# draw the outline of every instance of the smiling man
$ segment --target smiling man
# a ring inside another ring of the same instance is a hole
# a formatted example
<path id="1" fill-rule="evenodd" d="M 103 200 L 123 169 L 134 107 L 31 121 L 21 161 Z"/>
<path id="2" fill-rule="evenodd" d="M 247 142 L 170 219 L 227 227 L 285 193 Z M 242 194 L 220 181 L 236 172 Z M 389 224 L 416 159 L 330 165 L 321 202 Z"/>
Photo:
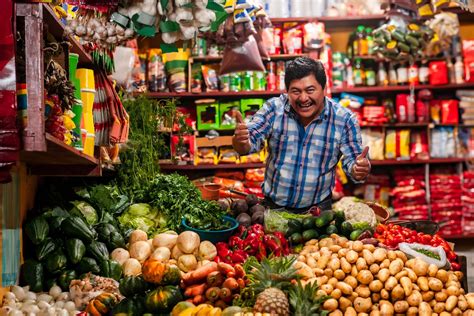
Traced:
<path id="1" fill-rule="evenodd" d="M 291 211 L 299 213 L 306 211 L 316 205 L 324 211 L 332 208 L 332 191 L 335 179 L 335 170 L 338 162 L 343 156 L 343 169 L 355 183 L 364 181 L 370 171 L 371 166 L 367 157 L 368 147 L 362 150 L 360 127 L 354 114 L 331 99 L 325 96 L 326 75 L 322 63 L 306 57 L 301 57 L 287 63 L 285 82 L 288 93 L 269 100 L 265 104 L 253 117 L 249 124 L 245 124 L 240 114 L 233 139 L 234 149 L 242 155 L 260 151 L 267 139 L 269 151 L 263 188 L 266 204 L 272 208 L 284 207 Z"/>

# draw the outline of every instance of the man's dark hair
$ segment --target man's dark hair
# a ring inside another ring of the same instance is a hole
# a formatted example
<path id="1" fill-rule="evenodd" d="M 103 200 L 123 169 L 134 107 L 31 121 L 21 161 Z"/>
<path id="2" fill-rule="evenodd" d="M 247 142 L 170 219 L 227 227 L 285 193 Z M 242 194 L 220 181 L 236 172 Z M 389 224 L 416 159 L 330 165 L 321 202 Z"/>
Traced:
<path id="1" fill-rule="evenodd" d="M 298 80 L 313 74 L 317 81 L 321 86 L 324 90 L 326 83 L 327 79 L 324 67 L 321 61 L 312 59 L 308 57 L 299 57 L 286 63 L 285 76 L 285 84 L 288 91 L 290 84 L 293 80 Z"/>

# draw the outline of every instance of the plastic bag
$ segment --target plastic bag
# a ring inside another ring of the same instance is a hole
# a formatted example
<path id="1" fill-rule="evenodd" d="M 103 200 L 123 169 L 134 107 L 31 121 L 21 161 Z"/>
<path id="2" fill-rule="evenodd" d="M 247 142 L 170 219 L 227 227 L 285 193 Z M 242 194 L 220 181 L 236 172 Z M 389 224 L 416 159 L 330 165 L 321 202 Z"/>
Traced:
<path id="1" fill-rule="evenodd" d="M 266 71 L 260 55 L 258 46 L 254 36 L 249 36 L 246 42 L 242 44 L 230 45 L 232 44 L 227 44 L 224 51 L 222 64 L 220 70 L 220 75 L 229 74 L 229 73 L 245 71 Z"/>
<path id="2" fill-rule="evenodd" d="M 444 268 L 447 270 L 451 267 L 446 257 L 446 254 L 442 246 L 434 247 L 417 243 L 406 243 L 404 242 L 399 244 L 399 249 L 407 255 L 408 257 L 415 258 L 417 257 L 423 259 L 426 263 L 435 265 L 439 268 Z M 433 258 L 418 251 L 417 250 L 429 251 L 439 256 L 439 259 Z"/>
<path id="3" fill-rule="evenodd" d="M 112 74 L 112 78 L 117 81 L 118 84 L 128 88 L 128 85 L 130 82 L 135 61 L 135 53 L 133 48 L 118 46 L 114 51 L 113 55 L 114 57 L 115 70 Z"/>
<path id="4" fill-rule="evenodd" d="M 288 230 L 288 221 L 291 219 L 301 219 L 313 215 L 307 214 L 306 215 L 300 214 L 296 214 L 287 212 L 282 208 L 280 209 L 266 209 L 264 213 L 265 219 L 265 233 L 282 232 L 286 234 Z"/>

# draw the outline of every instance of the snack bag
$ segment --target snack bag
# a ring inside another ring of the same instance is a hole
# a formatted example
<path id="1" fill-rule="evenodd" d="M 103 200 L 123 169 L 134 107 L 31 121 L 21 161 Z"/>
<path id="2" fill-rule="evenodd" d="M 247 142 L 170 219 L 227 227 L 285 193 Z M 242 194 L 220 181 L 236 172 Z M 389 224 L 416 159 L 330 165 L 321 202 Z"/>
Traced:
<path id="1" fill-rule="evenodd" d="M 204 81 L 206 85 L 206 90 L 207 92 L 218 91 L 219 89 L 219 79 L 218 77 L 219 65 L 215 64 L 210 64 L 212 65 L 202 65 L 202 75 L 204 79 Z"/>
<path id="2" fill-rule="evenodd" d="M 208 165 L 217 164 L 218 162 L 217 152 L 216 148 L 212 147 L 201 147 L 203 148 L 198 148 L 196 158 L 195 165 Z"/>
<path id="3" fill-rule="evenodd" d="M 185 50 L 179 47 L 178 52 L 167 53 L 163 54 L 163 61 L 165 65 L 165 68 L 169 76 L 168 84 L 171 92 L 177 92 L 179 93 L 186 92 L 187 88 L 186 74 L 187 64 L 189 57 L 190 53 L 189 48 Z"/>
<path id="4" fill-rule="evenodd" d="M 233 146 L 224 146 L 219 149 L 219 163 L 227 163 L 240 164 L 239 155 L 232 147 Z"/>
<path id="5" fill-rule="evenodd" d="M 165 66 L 163 62 L 161 49 L 150 49 L 148 56 L 148 85 L 149 91 L 154 92 L 163 92 L 167 90 L 167 81 L 166 77 Z"/>

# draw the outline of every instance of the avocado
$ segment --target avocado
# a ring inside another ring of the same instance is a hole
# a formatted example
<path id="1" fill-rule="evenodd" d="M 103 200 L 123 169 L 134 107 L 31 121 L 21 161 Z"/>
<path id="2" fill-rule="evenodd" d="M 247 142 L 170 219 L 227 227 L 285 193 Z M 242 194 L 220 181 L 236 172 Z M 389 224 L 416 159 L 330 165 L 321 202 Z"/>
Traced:
<path id="1" fill-rule="evenodd" d="M 305 242 L 313 239 L 317 239 L 319 235 L 317 231 L 314 229 L 308 229 L 310 230 L 306 230 L 302 233 L 302 237 Z"/>

